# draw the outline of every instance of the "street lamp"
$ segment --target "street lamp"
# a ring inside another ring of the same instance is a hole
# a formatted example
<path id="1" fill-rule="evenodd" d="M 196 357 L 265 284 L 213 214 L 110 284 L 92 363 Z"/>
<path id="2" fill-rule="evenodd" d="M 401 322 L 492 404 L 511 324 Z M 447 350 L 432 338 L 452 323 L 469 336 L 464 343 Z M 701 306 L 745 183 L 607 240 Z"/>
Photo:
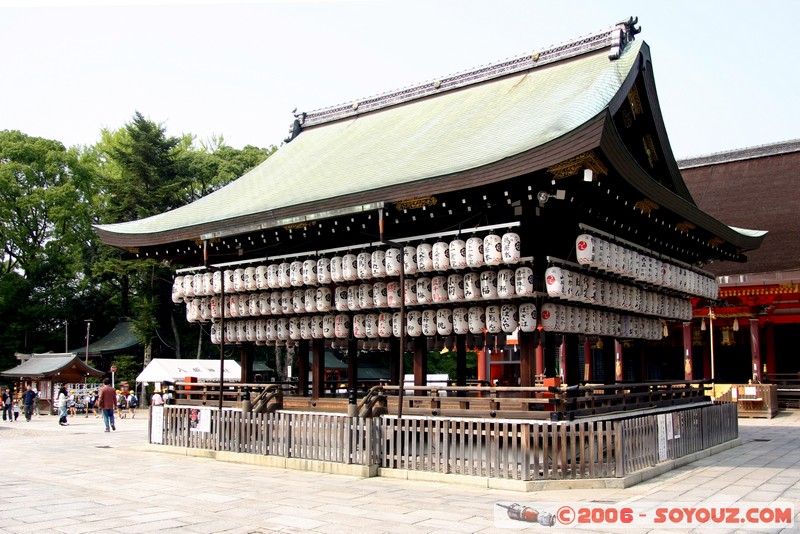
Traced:
<path id="1" fill-rule="evenodd" d="M 87 326 L 86 337 L 85 363 L 88 365 L 89 350 L 90 330 L 92 319 L 86 319 L 85 321 Z"/>
<path id="2" fill-rule="evenodd" d="M 713 311 L 713 307 L 709 306 L 708 309 L 710 344 L 711 371 L 711 378 L 713 383 L 715 380 L 715 373 L 714 350 L 714 342 L 713 325 L 713 321 L 716 317 Z"/>

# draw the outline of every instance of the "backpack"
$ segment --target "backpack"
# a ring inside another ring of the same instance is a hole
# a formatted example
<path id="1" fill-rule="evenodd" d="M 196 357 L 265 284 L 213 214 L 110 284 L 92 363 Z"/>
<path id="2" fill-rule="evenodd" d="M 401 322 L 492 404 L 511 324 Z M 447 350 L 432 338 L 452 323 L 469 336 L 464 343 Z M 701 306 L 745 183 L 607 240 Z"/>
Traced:
<path id="1" fill-rule="evenodd" d="M 136 396 L 132 394 L 131 395 L 129 401 L 129 406 L 132 408 L 134 408 L 138 406 L 138 400 Z"/>

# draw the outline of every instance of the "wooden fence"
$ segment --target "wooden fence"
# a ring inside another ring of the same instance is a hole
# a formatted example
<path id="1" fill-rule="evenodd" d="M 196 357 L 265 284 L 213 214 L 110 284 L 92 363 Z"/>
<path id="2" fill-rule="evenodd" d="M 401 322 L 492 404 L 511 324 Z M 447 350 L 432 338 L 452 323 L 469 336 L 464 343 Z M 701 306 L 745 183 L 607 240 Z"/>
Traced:
<path id="1" fill-rule="evenodd" d="M 399 419 L 391 414 L 373 418 L 353 417 L 335 414 L 279 411 L 275 413 L 245 413 L 235 410 L 173 406 L 162 407 L 163 416 L 151 417 L 151 443 L 184 447 L 363 465 L 376 465 L 383 468 L 522 480 L 556 480 L 621 477 L 660 463 L 692 454 L 738 437 L 736 403 L 712 404 L 682 407 L 651 414 L 606 416 L 576 421 L 558 421 L 410 416 Z"/>

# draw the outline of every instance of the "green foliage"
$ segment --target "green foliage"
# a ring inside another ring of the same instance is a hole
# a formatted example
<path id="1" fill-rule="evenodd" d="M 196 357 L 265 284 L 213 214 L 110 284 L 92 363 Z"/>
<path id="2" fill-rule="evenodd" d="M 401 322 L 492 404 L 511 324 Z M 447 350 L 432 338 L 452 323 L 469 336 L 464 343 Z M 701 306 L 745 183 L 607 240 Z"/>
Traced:
<path id="1" fill-rule="evenodd" d="M 132 387 L 135 385 L 135 379 L 142 370 L 141 359 L 133 355 L 118 355 L 112 361 L 112 365 L 116 366 L 116 370 L 114 379 L 116 384 L 126 381 L 130 383 Z"/>

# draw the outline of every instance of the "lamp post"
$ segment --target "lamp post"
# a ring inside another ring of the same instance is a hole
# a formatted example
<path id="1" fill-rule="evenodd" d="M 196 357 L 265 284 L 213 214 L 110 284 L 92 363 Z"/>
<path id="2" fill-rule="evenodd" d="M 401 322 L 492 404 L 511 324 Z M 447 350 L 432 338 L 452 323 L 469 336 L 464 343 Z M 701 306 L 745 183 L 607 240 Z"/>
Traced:
<path id="1" fill-rule="evenodd" d="M 87 326 L 86 337 L 85 363 L 88 364 L 89 351 L 90 329 L 92 321 L 92 319 L 86 319 L 85 321 Z"/>
<path id="2" fill-rule="evenodd" d="M 711 378 L 713 383 L 715 380 L 715 373 L 714 350 L 714 342 L 713 325 L 713 321 L 715 318 L 715 314 L 713 313 L 713 309 L 710 305 L 708 308 L 709 325 L 710 341 L 711 374 Z"/>

